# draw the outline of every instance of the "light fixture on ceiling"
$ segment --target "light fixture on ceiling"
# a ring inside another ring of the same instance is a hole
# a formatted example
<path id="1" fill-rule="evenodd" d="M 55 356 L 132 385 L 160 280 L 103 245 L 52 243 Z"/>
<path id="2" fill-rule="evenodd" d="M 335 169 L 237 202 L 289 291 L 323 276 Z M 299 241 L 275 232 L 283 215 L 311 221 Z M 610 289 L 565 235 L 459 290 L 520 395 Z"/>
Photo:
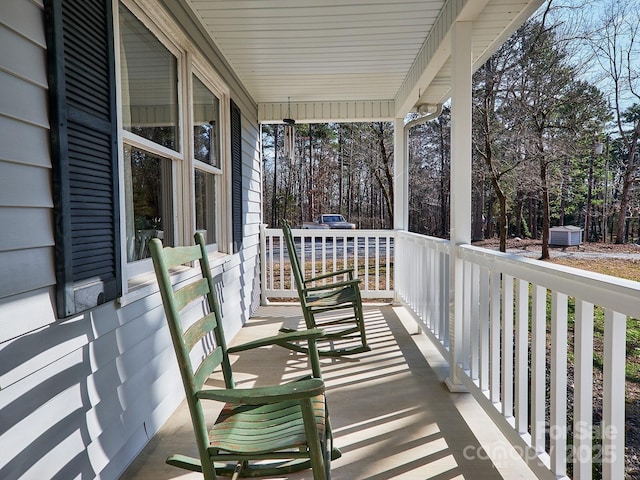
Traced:
<path id="1" fill-rule="evenodd" d="M 283 119 L 284 127 L 284 150 L 285 156 L 289 158 L 290 163 L 293 164 L 295 156 L 295 120 L 291 117 L 290 98 L 288 98 L 288 108 L 287 117 Z"/>
<path id="2" fill-rule="evenodd" d="M 423 103 L 419 103 L 421 104 L 416 105 L 416 112 L 421 115 L 425 115 L 434 113 L 434 112 L 438 111 L 439 105 L 435 104 Z"/>

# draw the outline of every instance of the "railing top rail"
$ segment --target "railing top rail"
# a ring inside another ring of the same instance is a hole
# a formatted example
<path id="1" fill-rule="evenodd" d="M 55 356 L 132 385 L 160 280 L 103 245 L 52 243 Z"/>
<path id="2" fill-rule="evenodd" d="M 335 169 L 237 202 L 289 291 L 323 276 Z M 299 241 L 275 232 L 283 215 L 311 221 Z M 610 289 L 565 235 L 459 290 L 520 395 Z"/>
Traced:
<path id="1" fill-rule="evenodd" d="M 558 292 L 587 301 L 593 304 L 619 312 L 629 316 L 640 316 L 640 282 L 620 278 L 538 260 L 507 253 L 499 252 L 464 244 L 459 251 L 459 256 L 463 259 L 483 266 Z"/>
<path id="2" fill-rule="evenodd" d="M 394 237 L 397 231 L 393 230 L 373 229 L 357 229 L 353 230 L 343 229 L 312 229 L 292 228 L 291 231 L 294 236 L 299 236 L 336 237 L 354 237 L 352 236 L 362 237 L 366 236 L 371 237 Z M 279 228 L 266 228 L 264 232 L 268 235 L 281 235 L 283 231 Z"/>
<path id="3" fill-rule="evenodd" d="M 421 240 L 427 240 L 431 242 L 446 244 L 450 244 L 450 240 L 440 238 L 412 232 L 404 230 L 397 230 L 396 232 L 397 236 L 402 237 L 411 238 Z"/>

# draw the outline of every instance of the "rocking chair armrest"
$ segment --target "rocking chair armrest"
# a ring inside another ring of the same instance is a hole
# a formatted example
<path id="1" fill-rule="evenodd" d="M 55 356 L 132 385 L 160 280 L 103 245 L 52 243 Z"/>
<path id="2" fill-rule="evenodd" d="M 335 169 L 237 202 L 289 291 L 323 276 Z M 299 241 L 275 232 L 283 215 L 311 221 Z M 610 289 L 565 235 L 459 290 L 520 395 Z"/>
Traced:
<path id="1" fill-rule="evenodd" d="M 304 284 L 319 280 L 333 277 L 346 274 L 349 274 L 349 279 L 352 279 L 353 274 L 354 270 L 353 268 L 349 268 L 340 270 L 327 273 L 320 275 L 304 280 Z"/>
<path id="2" fill-rule="evenodd" d="M 251 388 L 233 389 L 209 389 L 196 392 L 197 397 L 204 400 L 214 400 L 235 405 L 257 405 L 267 403 L 276 403 L 281 401 L 294 400 L 309 398 L 323 394 L 325 390 L 324 382 L 320 379 L 316 378 L 294 382 L 281 385 Z"/>
<path id="3" fill-rule="evenodd" d="M 273 336 L 262 338 L 227 348 L 228 353 L 235 353 L 265 346 L 276 345 L 285 346 L 283 345 L 302 340 L 317 339 L 322 337 L 326 334 L 323 329 L 314 328 L 316 329 L 301 330 L 292 332 L 283 333 Z"/>
<path id="4" fill-rule="evenodd" d="M 350 280 L 341 282 L 330 283 L 323 285 L 318 285 L 304 288 L 306 292 L 310 292 L 327 290 L 331 290 L 340 288 L 352 286 L 357 288 L 362 281 L 359 279 Z"/>

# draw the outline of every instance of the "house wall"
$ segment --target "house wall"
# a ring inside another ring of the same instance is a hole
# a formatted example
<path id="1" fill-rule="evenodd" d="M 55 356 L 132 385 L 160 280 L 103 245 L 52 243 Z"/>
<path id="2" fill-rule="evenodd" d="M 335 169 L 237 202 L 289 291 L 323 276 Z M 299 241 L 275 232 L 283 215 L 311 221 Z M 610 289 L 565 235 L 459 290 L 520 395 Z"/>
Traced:
<path id="1" fill-rule="evenodd" d="M 154 285 L 147 287 L 116 302 L 110 302 L 82 315 L 59 321 L 55 315 L 55 284 L 51 173 L 47 103 L 46 49 L 42 0 L 3 0 L 0 4 L 0 198 L 0 478 L 116 479 L 181 402 L 183 394 L 159 295 Z M 212 46 L 202 38 L 198 28 L 176 0 L 166 5 L 193 36 L 232 91 L 232 97 L 242 110 L 243 140 L 243 199 L 244 235 L 242 251 L 214 267 L 214 274 L 222 281 L 223 319 L 229 340 L 259 304 L 259 260 L 260 184 L 259 135 L 256 106 Z"/>

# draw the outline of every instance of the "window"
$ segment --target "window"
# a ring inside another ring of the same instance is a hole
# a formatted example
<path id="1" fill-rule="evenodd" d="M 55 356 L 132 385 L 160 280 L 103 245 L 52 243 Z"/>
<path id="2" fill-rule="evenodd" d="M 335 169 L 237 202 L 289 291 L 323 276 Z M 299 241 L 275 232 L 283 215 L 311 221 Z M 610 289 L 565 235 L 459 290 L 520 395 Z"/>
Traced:
<path id="1" fill-rule="evenodd" d="M 171 222 L 172 214 L 172 205 L 171 198 L 167 193 L 167 185 L 171 185 L 171 165 L 169 160 L 137 148 L 125 145 L 124 149 L 125 191 L 127 246 L 127 261 L 131 262 L 150 257 L 148 243 L 153 238 L 160 238 L 164 244 L 172 244 L 173 230 Z"/>
<path id="2" fill-rule="evenodd" d="M 133 277 L 152 270 L 148 245 L 152 238 L 160 238 L 165 246 L 192 243 L 194 231 L 203 232 L 210 251 L 227 250 L 231 214 L 226 213 L 228 176 L 232 170 L 225 167 L 228 150 L 223 137 L 230 131 L 223 124 L 230 117 L 224 113 L 223 105 L 229 105 L 228 92 L 205 59 L 196 53 L 186 39 L 179 35 L 165 36 L 166 30 L 155 26 L 168 21 L 158 12 L 143 12 L 137 8 L 135 0 L 122 0 L 119 9 L 119 60 L 122 154 L 121 161 L 123 185 L 122 208 L 128 283 L 130 287 L 134 285 Z"/>
<path id="3" fill-rule="evenodd" d="M 205 232 L 210 250 L 228 252 L 233 238 L 233 251 L 239 244 L 241 206 L 236 208 L 241 186 L 240 111 L 230 107 L 229 91 L 208 62 L 176 27 L 167 37 L 165 27 L 173 21 L 160 9 L 142 10 L 135 0 L 121 0 L 116 11 L 112 11 L 113 2 L 101 0 L 44 0 L 49 79 L 50 115 L 56 258 L 56 305 L 58 317 L 63 318 L 80 313 L 122 296 L 123 287 L 135 285 L 134 276 L 152 271 L 147 244 L 151 238 L 160 238 L 165 245 L 191 243 L 194 229 Z M 229 210 L 233 170 L 233 217 Z M 118 27 L 119 35 L 115 38 L 114 27 Z"/>
<path id="4" fill-rule="evenodd" d="M 121 105 L 124 146 L 123 151 L 126 252 L 127 262 L 136 262 L 150 257 L 148 242 L 153 238 L 160 238 L 164 245 L 174 245 L 172 178 L 172 158 L 161 153 L 167 150 L 175 151 L 173 159 L 179 159 L 180 142 L 178 88 L 178 59 L 127 9 L 121 5 L 119 10 L 120 32 L 120 53 Z M 130 269 L 134 275 L 141 269 Z"/>
<path id="5" fill-rule="evenodd" d="M 178 120 L 178 93 L 177 60 L 131 12 L 121 5 L 119 10 L 120 14 L 120 60 L 122 111 L 122 127 L 126 130 L 159 145 L 180 152 Z"/>
<path id="6" fill-rule="evenodd" d="M 195 229 L 203 233 L 207 244 L 217 244 L 217 234 L 216 221 L 217 217 L 216 186 L 221 175 L 220 120 L 220 101 L 203 83 L 197 76 L 193 75 L 192 80 L 193 100 L 192 98 L 194 170 L 195 210 Z"/>

